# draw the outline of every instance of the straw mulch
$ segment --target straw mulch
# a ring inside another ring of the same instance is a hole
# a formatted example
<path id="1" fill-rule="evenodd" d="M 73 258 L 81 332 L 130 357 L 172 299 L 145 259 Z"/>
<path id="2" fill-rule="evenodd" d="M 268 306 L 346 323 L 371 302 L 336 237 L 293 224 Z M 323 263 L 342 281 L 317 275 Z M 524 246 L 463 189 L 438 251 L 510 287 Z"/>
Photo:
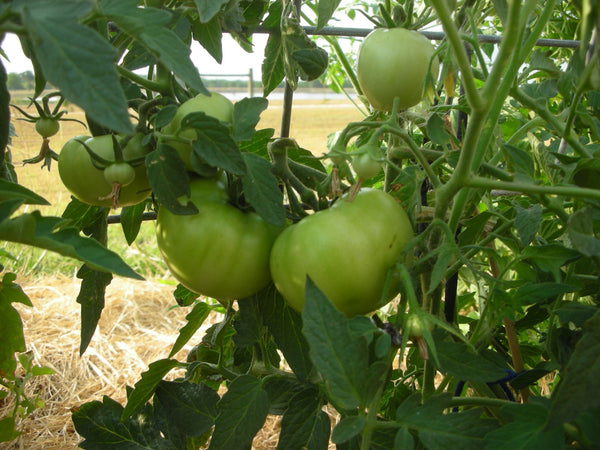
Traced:
<path id="1" fill-rule="evenodd" d="M 115 278 L 107 290 L 106 303 L 98 328 L 84 356 L 79 357 L 79 305 L 75 301 L 79 287 L 79 280 L 66 278 L 30 281 L 22 279 L 18 281 L 34 304 L 33 309 L 17 304 L 22 316 L 28 350 L 33 351 L 35 364 L 49 367 L 55 371 L 55 375 L 38 377 L 31 382 L 28 391 L 31 396 L 39 395 L 46 405 L 37 410 L 20 425 L 23 435 L 10 443 L 0 445 L 4 449 L 50 450 L 76 448 L 81 439 L 75 431 L 71 419 L 71 408 L 107 395 L 124 404 L 126 385 L 133 386 L 150 362 L 167 357 L 189 308 L 171 308 L 175 303 L 172 296 L 173 287 L 156 281 L 138 282 Z M 254 441 L 254 449 L 276 449 L 279 422 L 279 417 L 269 417 L 265 426 Z M 203 329 L 221 319 L 216 314 L 205 322 Z M 0 418 L 13 406 L 0 403 Z M 176 356 L 179 360 L 185 360 L 189 345 Z M 198 341 L 204 330 L 200 330 L 193 340 Z M 173 371 L 172 377 L 181 375 Z"/>

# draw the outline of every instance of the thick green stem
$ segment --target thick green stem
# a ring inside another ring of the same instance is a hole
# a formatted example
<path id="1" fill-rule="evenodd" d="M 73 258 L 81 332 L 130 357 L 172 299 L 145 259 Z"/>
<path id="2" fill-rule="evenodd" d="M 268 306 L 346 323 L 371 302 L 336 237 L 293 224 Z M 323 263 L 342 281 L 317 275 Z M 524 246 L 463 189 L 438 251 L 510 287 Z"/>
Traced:
<path id="1" fill-rule="evenodd" d="M 163 83 L 159 83 L 137 74 L 124 68 L 121 66 L 117 65 L 117 70 L 121 76 L 151 91 L 156 92 L 161 92 L 161 89 L 163 89 Z"/>

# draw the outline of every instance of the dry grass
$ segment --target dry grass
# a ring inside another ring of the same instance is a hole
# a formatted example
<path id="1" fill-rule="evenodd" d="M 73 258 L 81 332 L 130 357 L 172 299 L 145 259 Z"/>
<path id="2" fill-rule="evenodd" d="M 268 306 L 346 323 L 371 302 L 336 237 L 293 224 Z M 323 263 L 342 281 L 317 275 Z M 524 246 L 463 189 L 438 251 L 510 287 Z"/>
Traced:
<path id="1" fill-rule="evenodd" d="M 125 399 L 125 387 L 136 382 L 149 363 L 167 356 L 189 309 L 169 309 L 175 304 L 172 297 L 173 285 L 160 281 L 168 276 L 161 261 L 157 260 L 151 224 L 143 224 L 146 231 L 140 244 L 129 248 L 124 242 L 118 245 L 127 261 L 155 275 L 150 281 L 140 282 L 116 278 L 107 290 L 106 305 L 95 335 L 86 353 L 79 357 L 79 305 L 75 302 L 80 282 L 73 276 L 77 264 L 65 265 L 63 259 L 46 253 L 36 254 L 34 264 L 25 260 L 31 257 L 26 247 L 15 265 L 5 267 L 19 274 L 18 282 L 34 303 L 33 309 L 17 305 L 22 315 L 28 350 L 33 351 L 34 363 L 52 368 L 56 374 L 34 379 L 27 389 L 31 396 L 39 395 L 46 405 L 20 424 L 24 434 L 11 443 L 2 445 L 2 449 L 75 449 L 81 440 L 74 430 L 71 419 L 71 408 L 107 395 L 122 403 Z M 343 128 L 345 124 L 362 118 L 359 112 L 346 101 L 316 100 L 295 101 L 291 134 L 304 147 L 319 155 L 325 152 L 327 135 Z M 38 193 L 51 202 L 50 206 L 36 207 L 45 215 L 60 215 L 69 200 L 69 194 L 60 182 L 55 164 L 50 172 L 37 165 L 22 166 L 17 163 L 37 153 L 41 141 L 28 122 L 15 121 L 17 137 L 13 138 L 12 151 L 20 183 Z M 264 427 L 254 441 L 254 449 L 276 449 L 280 418 L 269 417 Z M 66 122 L 50 144 L 57 151 L 69 137 L 86 132 L 82 126 L 74 122 Z M 279 134 L 281 102 L 273 101 L 268 110 L 263 113 L 260 128 L 273 127 Z M 82 119 L 84 114 L 74 106 L 67 117 Z M 12 405 L 0 403 L 0 418 L 10 409 Z M 220 319 L 215 315 L 206 320 L 205 327 Z M 110 239 L 123 241 L 116 228 Z M 184 359 L 189 347 L 185 347 L 177 357 Z M 199 331 L 195 340 L 199 340 L 203 333 Z M 20 115 L 14 110 L 13 119 Z"/>

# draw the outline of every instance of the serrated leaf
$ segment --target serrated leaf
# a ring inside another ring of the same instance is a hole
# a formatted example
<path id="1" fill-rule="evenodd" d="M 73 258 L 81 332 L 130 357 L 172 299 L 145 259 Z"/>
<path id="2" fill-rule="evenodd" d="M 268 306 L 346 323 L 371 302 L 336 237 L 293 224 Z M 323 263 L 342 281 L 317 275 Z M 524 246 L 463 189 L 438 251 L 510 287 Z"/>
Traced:
<path id="1" fill-rule="evenodd" d="M 541 271 L 554 273 L 562 266 L 567 263 L 575 260 L 580 257 L 580 253 L 575 250 L 556 244 L 548 244 L 550 245 L 531 246 L 527 247 L 521 252 L 521 256 L 527 260 L 533 262 Z"/>
<path id="2" fill-rule="evenodd" d="M 269 409 L 268 396 L 260 380 L 249 375 L 241 375 L 232 381 L 227 392 L 223 396 L 218 404 L 219 413 L 215 422 L 215 426 L 209 449 L 241 449 L 249 445 L 256 434 L 264 424 Z"/>
<path id="3" fill-rule="evenodd" d="M 509 448 L 516 450 L 560 450 L 564 448 L 564 432 L 561 426 L 548 431 L 543 431 L 548 415 L 548 409 L 540 404 L 531 402 L 526 404 L 516 404 L 504 406 L 500 409 L 500 414 L 508 423 L 486 435 L 486 450 L 501 450 Z"/>
<path id="4" fill-rule="evenodd" d="M 235 141 L 246 141 L 251 140 L 255 132 L 255 128 L 260 119 L 260 114 L 268 107 L 268 99 L 261 97 L 253 97 L 251 98 L 245 98 L 235 103 L 233 114 L 233 137 Z"/>
<path id="5" fill-rule="evenodd" d="M 0 222 L 0 239 L 7 241 L 43 248 L 84 262 L 94 269 L 106 272 L 111 272 L 118 275 L 139 280 L 144 279 L 132 269 L 116 254 L 92 239 L 81 236 L 78 229 L 70 226 L 65 226 L 67 222 L 63 219 L 55 217 L 43 217 L 38 210 L 33 212 Z"/>
<path id="6" fill-rule="evenodd" d="M 342 0 L 319 0 L 317 7 L 317 30 L 319 30 L 325 26 L 331 18 Z"/>
<path id="7" fill-rule="evenodd" d="M 47 2 L 29 2 L 23 9 L 22 20 L 31 37 L 32 48 L 47 80 L 60 90 L 65 99 L 78 105 L 97 122 L 118 132 L 131 133 L 133 129 L 129 116 L 126 99 L 119 82 L 119 78 L 115 65 L 117 58 L 117 51 L 93 30 L 78 23 L 75 18 L 63 13 L 71 9 L 74 4 L 66 2 L 54 2 L 53 9 L 46 8 Z"/>
<path id="8" fill-rule="evenodd" d="M 526 209 L 518 205 L 515 205 L 515 212 L 516 212 L 514 224 L 522 244 L 525 246 L 530 244 L 538 230 L 542 220 L 542 206 L 539 204 L 535 204 Z"/>
<path id="9" fill-rule="evenodd" d="M 528 305 L 540 302 L 547 299 L 577 291 L 576 287 L 560 283 L 544 282 L 537 282 L 535 283 L 528 283 L 518 288 L 513 295 L 513 299 L 523 305 Z"/>
<path id="10" fill-rule="evenodd" d="M 203 24 L 194 22 L 193 27 L 193 33 L 194 37 L 215 60 L 217 62 L 221 65 L 223 56 L 222 41 L 222 28 L 218 18 L 214 18 Z"/>
<path id="11" fill-rule="evenodd" d="M 436 348 L 442 371 L 460 380 L 476 382 L 493 382 L 505 377 L 506 373 L 503 368 L 486 359 L 470 350 L 465 344 L 445 341 L 436 341 Z"/>
<path id="12" fill-rule="evenodd" d="M 278 347 L 283 354 L 287 362 L 292 369 L 297 378 L 302 381 L 306 380 L 312 370 L 313 366 L 312 362 L 309 356 L 309 346 L 305 337 L 302 333 L 302 318 L 295 310 L 288 306 L 282 297 L 272 284 L 257 295 L 263 321 L 272 335 Z"/>
<path id="13" fill-rule="evenodd" d="M 522 179 L 529 179 L 533 178 L 535 171 L 535 166 L 530 154 L 527 152 L 517 147 L 507 144 L 502 146 L 502 148 L 511 163 L 510 170 L 514 172 L 516 176 Z"/>
<path id="14" fill-rule="evenodd" d="M 306 48 L 297 50 L 291 53 L 292 60 L 297 64 L 300 78 L 305 81 L 313 81 L 322 75 L 328 66 L 328 53 L 320 47 L 313 48 Z"/>
<path id="15" fill-rule="evenodd" d="M 351 439 L 355 436 L 361 433 L 366 423 L 366 419 L 364 415 L 360 415 L 358 416 L 347 416 L 342 418 L 338 423 L 333 430 L 331 438 L 332 442 L 338 444 L 345 442 Z"/>
<path id="16" fill-rule="evenodd" d="M 179 334 L 170 352 L 168 357 L 171 358 L 184 347 L 185 344 L 187 343 L 200 327 L 209 314 L 211 310 L 205 303 L 198 302 L 186 316 L 186 324 L 179 330 Z"/>
<path id="17" fill-rule="evenodd" d="M 174 450 L 172 444 L 161 436 L 160 432 L 154 425 L 152 418 L 152 408 L 148 405 L 133 417 L 120 421 L 123 409 L 121 405 L 105 395 L 102 402 L 98 401 L 89 402 L 74 410 L 72 418 L 76 431 L 85 439 L 79 444 L 80 448 L 99 450 L 121 449 Z"/>
<path id="18" fill-rule="evenodd" d="M 236 333 L 232 338 L 237 347 L 242 348 L 249 347 L 260 341 L 262 334 L 262 330 L 263 326 L 258 303 L 257 296 L 253 296 L 238 303 L 238 316 L 233 323 Z"/>
<path id="19" fill-rule="evenodd" d="M 426 127 L 428 136 L 436 145 L 444 145 L 449 142 L 449 137 L 444 125 L 444 121 L 438 113 L 434 113 L 428 118 Z"/>
<path id="20" fill-rule="evenodd" d="M 196 138 L 193 142 L 193 151 L 191 155 L 192 165 L 194 165 L 193 159 L 198 158 L 212 166 L 221 168 L 235 175 L 244 175 L 246 168 L 241 152 L 232 138 L 228 128 L 216 119 L 202 112 L 195 112 L 187 115 L 181 120 L 181 128 L 193 128 L 196 132 Z"/>
<path id="21" fill-rule="evenodd" d="M 594 235 L 594 213 L 591 209 L 588 208 L 575 211 L 570 217 L 568 221 L 568 234 L 574 248 L 584 255 L 592 257 L 600 255 L 600 240 Z"/>
<path id="22" fill-rule="evenodd" d="M 264 380 L 263 387 L 268 394 L 269 402 L 269 414 L 274 415 L 283 415 L 288 408 L 293 397 L 301 391 L 306 390 L 306 385 L 299 380 L 285 376 L 277 377 L 273 376 Z M 312 397 L 316 397 L 318 393 L 315 391 Z"/>
<path id="23" fill-rule="evenodd" d="M 290 405 L 284 414 L 281 423 L 281 430 L 277 447 L 278 450 L 294 450 L 300 448 L 319 450 L 325 450 L 328 448 L 330 432 L 330 421 L 329 417 L 322 409 L 322 401 L 317 393 L 312 389 L 306 389 L 293 396 L 289 403 Z"/>
<path id="24" fill-rule="evenodd" d="M 25 187 L 7 180 L 0 178 L 0 202 L 3 201 L 17 199 L 22 199 L 24 204 L 41 205 L 49 205 L 50 203 L 42 197 Z M 0 151 L 4 148 L 0 147 Z"/>
<path id="25" fill-rule="evenodd" d="M 169 146 L 159 144 L 157 149 L 147 155 L 145 161 L 150 185 L 154 194 L 160 202 L 161 206 L 166 208 L 175 214 L 194 214 L 198 213 L 198 209 L 188 200 L 185 205 L 181 204 L 179 200 L 181 197 L 190 195 L 189 184 L 189 176 L 185 164 L 178 155 L 176 150 Z"/>
<path id="26" fill-rule="evenodd" d="M 143 214 L 145 210 L 146 206 L 145 202 L 138 203 L 140 204 L 124 207 L 122 208 L 120 214 L 120 222 L 126 240 L 129 246 L 134 242 L 138 235 L 141 227 Z"/>
<path id="27" fill-rule="evenodd" d="M 133 390 L 128 397 L 127 403 L 121 414 L 121 420 L 124 421 L 129 418 L 145 404 L 153 395 L 158 385 L 163 379 L 165 375 L 180 364 L 177 360 L 169 359 L 162 359 L 149 364 L 148 370 L 141 374 L 141 379 L 136 382 Z"/>
<path id="28" fill-rule="evenodd" d="M 600 366 L 600 312 L 584 323 L 584 334 L 577 343 L 567 365 L 561 375 L 561 383 L 554 395 L 546 430 L 573 420 L 580 414 L 600 407 Z"/>
<path id="29" fill-rule="evenodd" d="M 16 361 L 13 354 L 23 352 L 26 350 L 21 318 L 19 313 L 10 303 L 20 303 L 32 307 L 32 303 L 18 284 L 14 283 L 17 275 L 10 273 L 5 273 L 0 284 L 0 316 L 2 319 L 0 322 L 0 379 L 3 378 L 10 380 L 14 380 L 14 372 L 16 368 Z"/>
<path id="30" fill-rule="evenodd" d="M 591 317 L 598 311 L 599 307 L 597 306 L 587 304 L 572 302 L 566 302 L 554 311 L 563 325 L 567 325 L 572 322 L 577 327 L 581 327 L 585 321 Z"/>
<path id="31" fill-rule="evenodd" d="M 194 383 L 187 381 L 178 381 L 174 382 L 162 380 L 156 388 L 153 402 L 155 409 L 155 415 L 159 414 L 167 420 L 171 428 L 177 428 L 182 434 L 192 437 L 200 436 L 212 427 L 217 416 L 217 404 L 220 399 L 219 395 L 203 383 Z"/>
<path id="32" fill-rule="evenodd" d="M 88 265 L 83 265 L 77 273 L 77 277 L 81 279 L 80 290 L 76 301 L 81 305 L 81 326 L 80 349 L 80 354 L 84 353 L 94 334 L 103 309 L 105 304 L 104 300 L 106 288 L 112 280 L 112 274 L 91 269 Z"/>
<path id="33" fill-rule="evenodd" d="M 309 277 L 306 278 L 305 301 L 302 314 L 304 335 L 310 346 L 310 355 L 313 362 L 326 381 L 326 385 L 334 401 L 343 408 L 349 410 L 355 409 L 361 404 L 362 396 L 361 388 L 363 376 L 367 369 L 367 363 L 368 353 L 365 340 L 351 334 L 346 318 L 319 289 Z"/>
<path id="34" fill-rule="evenodd" d="M 256 211 L 266 222 L 279 227 L 283 227 L 286 222 L 286 211 L 283 202 L 283 194 L 279 187 L 277 179 L 271 171 L 271 166 L 270 162 L 259 156 L 251 153 L 244 153 L 243 156 L 247 170 L 242 179 L 242 183 L 246 200 L 253 206 Z"/>
<path id="35" fill-rule="evenodd" d="M 439 253 L 432 271 L 429 288 L 427 293 L 430 294 L 438 287 L 444 278 L 448 268 L 454 259 L 456 253 L 456 245 L 452 242 L 445 242 L 439 249 Z"/>
<path id="36" fill-rule="evenodd" d="M 471 409 L 465 412 L 449 414 L 444 414 L 444 410 L 449 406 L 451 395 L 450 393 L 432 397 L 422 406 L 411 409 L 412 413 L 400 415 L 397 420 L 404 426 L 417 430 L 420 439 L 426 448 L 454 448 L 478 450 L 485 447 L 485 435 L 497 427 L 495 420 L 481 419 L 481 411 L 477 409 Z"/>
<path id="37" fill-rule="evenodd" d="M 200 23 L 205 23 L 211 20 L 220 10 L 221 6 L 228 2 L 228 0 L 195 0 L 199 17 Z"/>
<path id="38" fill-rule="evenodd" d="M 284 61 L 282 53 L 282 40 L 281 36 L 278 32 L 270 33 L 265 48 L 265 56 L 263 60 L 261 68 L 263 91 L 263 96 L 266 97 L 282 82 L 285 76 Z"/>
<path id="39" fill-rule="evenodd" d="M 190 58 L 191 50 L 177 35 L 174 31 L 167 27 L 171 14 L 165 10 L 160 10 L 153 8 L 137 8 L 137 0 L 102 0 L 100 8 L 104 15 L 133 37 L 149 51 L 156 59 L 193 89 L 202 93 L 208 93 L 201 80 L 198 70 Z"/>

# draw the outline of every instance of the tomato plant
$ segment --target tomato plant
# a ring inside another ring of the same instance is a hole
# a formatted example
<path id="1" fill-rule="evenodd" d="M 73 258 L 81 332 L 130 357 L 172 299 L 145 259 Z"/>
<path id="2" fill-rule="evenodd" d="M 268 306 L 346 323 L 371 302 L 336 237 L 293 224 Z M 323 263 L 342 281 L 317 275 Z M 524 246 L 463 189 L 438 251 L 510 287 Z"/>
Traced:
<path id="1" fill-rule="evenodd" d="M 378 190 L 367 189 L 358 193 L 353 200 L 341 198 L 329 209 L 317 212 L 285 230 L 276 241 L 271 254 L 271 271 L 275 285 L 289 304 L 301 312 L 304 303 L 306 276 L 310 277 L 339 310 L 350 316 L 372 312 L 387 303 L 394 291 L 384 292 L 389 271 L 413 235 L 412 226 L 404 210 L 390 195 Z"/>
<path id="2" fill-rule="evenodd" d="M 190 199 L 198 207 L 198 213 L 193 215 L 176 215 L 164 208 L 160 208 L 157 220 L 157 244 L 167 265 L 177 280 L 190 290 L 222 301 L 243 299 L 256 293 L 270 282 L 269 261 L 270 251 L 274 241 L 280 230 L 276 227 L 270 225 L 253 212 L 245 213 L 229 204 L 229 198 L 221 181 L 216 179 L 198 179 L 190 183 Z"/>
<path id="3" fill-rule="evenodd" d="M 129 164 L 125 167 L 118 163 L 114 163 L 115 155 L 112 134 L 94 137 L 78 136 L 70 139 L 63 147 L 59 155 L 58 168 L 61 179 L 66 188 L 79 200 L 90 205 L 110 207 L 114 206 L 127 206 L 139 203 L 148 197 L 150 187 L 146 174 L 146 170 L 143 164 L 133 168 L 133 180 Z M 149 149 L 142 143 L 143 135 L 137 134 L 128 140 L 123 149 L 123 156 L 126 160 L 133 160 L 145 156 Z M 108 167 L 97 167 L 85 146 L 92 152 L 103 159 L 112 162 Z M 119 192 L 116 205 L 110 195 L 113 190 L 113 183 L 121 180 L 130 182 L 121 184 L 122 188 Z"/>
<path id="4" fill-rule="evenodd" d="M 600 389 L 597 359 L 600 336 L 600 191 L 597 187 L 599 141 L 600 8 L 596 1 L 358 1 L 319 0 L 121 1 L 28 0 L 1 3 L 0 34 L 15 34 L 34 68 L 33 113 L 13 105 L 27 123 L 49 118 L 64 120 L 63 100 L 82 109 L 91 138 L 68 141 L 59 159 L 59 172 L 76 197 L 100 207 L 88 207 L 73 199 L 61 217 L 47 217 L 28 206 L 45 204 L 44 198 L 15 183 L 20 166 L 12 165 L 9 78 L 0 62 L 0 240 L 44 248 L 86 264 L 80 269 L 81 353 L 87 349 L 100 319 L 111 274 L 140 279 L 110 248 L 116 248 L 107 224 L 120 223 L 128 244 L 162 252 L 177 282 L 173 300 L 188 313 L 168 355 L 152 363 L 120 403 L 107 397 L 69 406 L 82 448 L 102 448 L 110 440 L 132 448 L 250 448 L 269 414 L 281 416 L 277 448 L 454 448 L 599 448 Z M 197 68 L 208 68 L 191 49 L 199 43 L 216 62 L 226 61 L 226 33 L 247 52 L 258 49 L 255 31 L 268 34 L 262 61 L 262 94 L 233 102 L 208 90 Z M 306 145 L 308 129 L 292 112 L 294 91 L 305 82 L 328 85 L 357 106 L 362 116 L 332 131 L 325 157 Z M 25 400 L 17 366 L 32 374 L 31 360 L 17 354 L 26 350 L 19 313 L 10 303 L 29 303 L 9 272 L 0 282 L 1 340 L 0 395 Z M 257 129 L 272 92 L 285 82 L 281 128 Z M 17 437 L 19 407 L 6 419 L 0 419 L 0 442 Z M 328 27 L 348 18 L 366 16 L 374 29 Z M 55 155 L 46 136 L 38 156 L 26 161 L 51 163 Z M 156 219 L 158 249 L 144 237 L 143 221 Z M 140 256 L 151 277 L 165 277 L 161 263 Z M 2 269 L 20 261 L 3 250 Z M 108 216 L 115 199 L 128 207 Z M 324 407 L 340 416 L 333 425 Z M 189 342 L 189 356 L 176 357 Z M 219 298 L 220 306 L 198 294 Z"/>
<path id="5" fill-rule="evenodd" d="M 427 76 L 430 71 L 434 79 L 438 73 L 438 61 L 433 57 L 435 49 L 428 39 L 418 32 L 401 28 L 383 29 L 375 29 L 365 38 L 360 47 L 357 63 L 357 71 L 358 81 L 363 92 L 375 110 L 391 111 L 394 98 L 398 98 L 399 108 L 406 109 L 417 104 L 423 99 Z"/>
<path id="6" fill-rule="evenodd" d="M 233 118 L 233 103 L 222 94 L 215 92 L 211 92 L 210 95 L 200 94 L 186 101 L 179 106 L 173 118 L 161 131 L 163 133 L 167 135 L 176 135 L 178 139 L 181 139 L 189 142 L 183 142 L 176 139 L 170 139 L 167 141 L 169 145 L 176 149 L 179 155 L 186 165 L 189 170 L 193 170 L 190 161 L 190 157 L 192 150 L 192 145 L 190 141 L 196 140 L 196 131 L 191 128 L 181 127 L 181 122 L 189 113 L 202 112 L 222 122 L 231 123 Z"/>

